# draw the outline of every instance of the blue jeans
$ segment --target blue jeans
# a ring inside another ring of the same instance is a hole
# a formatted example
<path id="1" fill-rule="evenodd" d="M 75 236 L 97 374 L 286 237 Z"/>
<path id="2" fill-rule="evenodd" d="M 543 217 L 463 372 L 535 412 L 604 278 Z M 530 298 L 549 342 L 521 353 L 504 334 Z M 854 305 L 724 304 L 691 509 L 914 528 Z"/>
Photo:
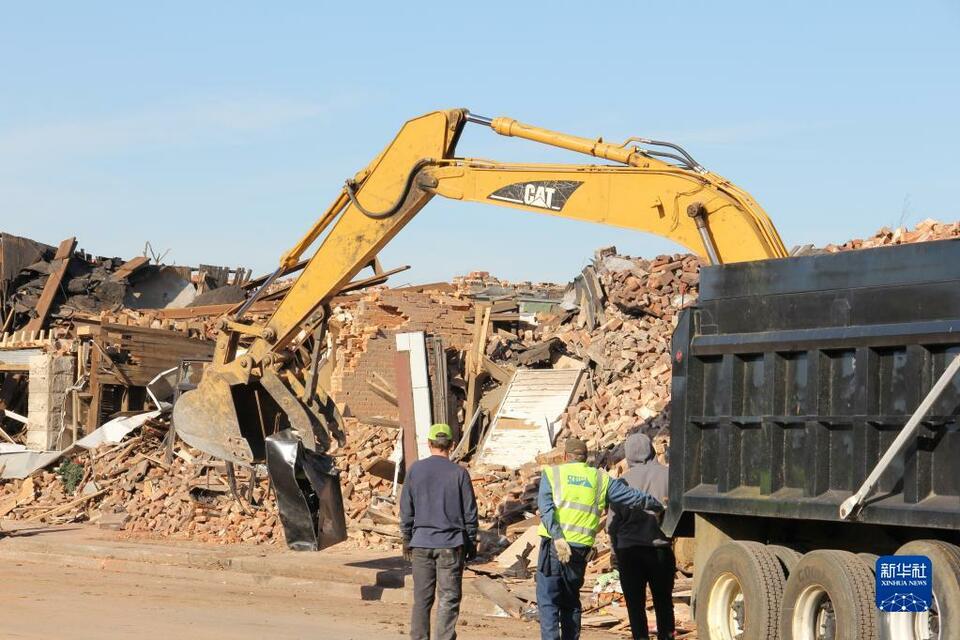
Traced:
<path id="1" fill-rule="evenodd" d="M 536 580 L 536 589 L 541 631 L 541 640 L 580 640 L 581 612 L 580 589 L 583 585 L 587 559 L 590 549 L 585 547 L 572 546 L 572 556 L 570 562 L 565 565 L 560 563 L 551 540 L 542 537 L 539 553 Z"/>

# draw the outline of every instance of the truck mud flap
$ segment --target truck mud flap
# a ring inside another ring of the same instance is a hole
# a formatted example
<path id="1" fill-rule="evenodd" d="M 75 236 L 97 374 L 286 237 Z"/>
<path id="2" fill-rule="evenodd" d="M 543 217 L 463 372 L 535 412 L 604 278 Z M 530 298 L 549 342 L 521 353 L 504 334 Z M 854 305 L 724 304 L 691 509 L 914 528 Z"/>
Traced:
<path id="1" fill-rule="evenodd" d="M 268 472 L 276 493 L 280 519 L 284 530 L 287 545 L 291 550 L 306 551 L 319 551 L 343 541 L 347 538 L 345 517 L 339 475 L 332 457 L 305 449 L 300 439 L 291 430 L 286 429 L 266 438 L 266 456 Z"/>

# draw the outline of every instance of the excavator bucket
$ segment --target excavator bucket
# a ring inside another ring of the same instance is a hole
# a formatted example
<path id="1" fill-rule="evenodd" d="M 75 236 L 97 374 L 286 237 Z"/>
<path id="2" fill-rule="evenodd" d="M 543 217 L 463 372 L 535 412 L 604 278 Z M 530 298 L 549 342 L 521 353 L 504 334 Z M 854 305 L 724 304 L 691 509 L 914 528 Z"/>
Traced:
<path id="1" fill-rule="evenodd" d="M 197 388 L 184 394 L 174 406 L 173 420 L 176 433 L 191 446 L 224 460 L 247 465 L 264 461 L 266 457 L 266 440 L 269 436 L 288 429 L 296 433 L 306 449 L 319 453 L 325 451 L 331 444 L 331 435 L 344 444 L 342 419 L 334 403 L 316 398 L 311 403 L 304 403 L 277 374 L 269 370 L 258 378 L 251 378 L 250 382 L 232 384 L 211 365 L 206 370 Z"/>
<path id="2" fill-rule="evenodd" d="M 248 465 L 254 462 L 254 454 L 248 441 L 243 435 L 233 387 L 210 367 L 205 372 L 197 388 L 187 392 L 175 403 L 173 411 L 173 424 L 177 434 L 188 444 L 202 451 L 227 461 Z"/>
<path id="3" fill-rule="evenodd" d="M 296 550 L 319 550 L 342 541 L 347 537 L 342 497 L 334 458 L 324 453 L 333 435 L 343 444 L 342 418 L 324 393 L 306 403 L 292 391 L 280 376 L 269 370 L 247 382 L 232 380 L 214 365 L 209 365 L 197 388 L 182 395 L 174 406 L 173 423 L 177 434 L 190 445 L 202 451 L 227 461 L 244 465 L 266 461 L 272 486 L 277 496 L 279 514 L 289 548 Z"/>

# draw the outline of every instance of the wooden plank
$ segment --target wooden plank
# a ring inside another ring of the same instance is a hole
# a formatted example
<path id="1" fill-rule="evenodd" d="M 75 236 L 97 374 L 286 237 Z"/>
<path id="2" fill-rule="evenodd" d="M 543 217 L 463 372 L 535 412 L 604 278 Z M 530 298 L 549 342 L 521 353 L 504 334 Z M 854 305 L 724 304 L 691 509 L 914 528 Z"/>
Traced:
<path id="1" fill-rule="evenodd" d="M 386 271 L 382 271 L 373 276 L 364 279 L 353 281 L 345 285 L 337 294 L 342 294 L 386 282 L 388 277 L 410 269 L 411 265 L 406 265 Z"/>
<path id="2" fill-rule="evenodd" d="M 492 303 L 491 310 L 491 314 L 497 314 L 505 312 L 514 312 L 518 310 L 518 304 L 516 300 L 500 300 Z"/>
<path id="3" fill-rule="evenodd" d="M 472 581 L 478 592 L 496 604 L 509 615 L 514 618 L 519 619 L 523 610 L 524 605 L 521 600 L 509 592 L 509 590 L 501 583 L 485 576 L 479 575 Z"/>
<path id="4" fill-rule="evenodd" d="M 359 527 L 361 530 L 398 539 L 402 537 L 401 533 L 398 527 L 389 527 L 376 525 L 360 524 Z"/>
<path id="5" fill-rule="evenodd" d="M 83 495 L 48 511 L 21 520 L 21 522 L 32 522 L 68 512 L 75 506 L 96 498 L 108 492 L 112 488 L 106 488 L 87 495 Z"/>
<path id="6" fill-rule="evenodd" d="M 36 307 L 37 317 L 31 319 L 25 328 L 28 332 L 41 330 L 43 327 L 58 292 L 76 245 L 76 238 L 72 237 L 61 242 L 51 264 L 52 268 Z"/>
<path id="7" fill-rule="evenodd" d="M 483 366 L 486 372 L 493 378 L 502 384 L 508 383 L 512 377 L 515 370 L 513 367 L 504 367 L 494 362 L 489 357 L 483 356 Z"/>
<path id="8" fill-rule="evenodd" d="M 90 366 L 89 387 L 90 399 L 86 419 L 86 433 L 89 433 L 99 427 L 99 420 L 102 400 L 103 398 L 103 386 L 100 379 L 101 371 L 101 362 L 102 358 L 100 349 L 91 348 L 90 353 Z"/>
<path id="9" fill-rule="evenodd" d="M 433 414 L 433 422 L 450 424 L 455 438 L 458 434 L 458 425 L 454 425 L 448 416 L 449 411 L 447 365 L 445 348 L 441 336 L 431 336 L 426 338 L 426 344 L 428 364 L 428 371 L 432 368 L 432 375 L 429 381 Z"/>
<path id="10" fill-rule="evenodd" d="M 473 416 L 475 412 L 480 393 L 479 375 L 483 368 L 481 357 L 485 354 L 485 340 L 481 340 L 481 334 L 484 314 L 488 317 L 490 307 L 477 304 L 474 308 L 474 316 L 473 337 L 469 348 L 466 353 L 465 370 L 467 389 L 467 393 L 464 407 L 466 416 Z"/>
<path id="11" fill-rule="evenodd" d="M 396 429 L 402 428 L 402 425 L 399 421 L 386 418 L 379 416 L 374 416 L 372 417 L 358 418 L 359 423 L 367 424 L 389 428 Z"/>
<path id="12" fill-rule="evenodd" d="M 105 323 L 101 325 L 105 331 L 122 335 L 149 337 L 156 337 L 167 340 L 172 340 L 187 341 L 197 343 L 208 343 L 209 341 L 192 338 L 185 336 L 178 332 L 165 329 L 132 325 L 122 325 L 109 323 Z"/>
<path id="13" fill-rule="evenodd" d="M 515 312 L 500 312 L 496 313 L 491 313 L 490 318 L 491 322 L 497 322 L 508 323 L 517 322 L 521 320 L 520 314 Z M 470 323 L 475 321 L 467 317 L 466 322 Z"/>
<path id="14" fill-rule="evenodd" d="M 476 411 L 465 427 L 461 438 L 456 447 L 450 455 L 450 458 L 455 461 L 459 461 L 468 453 L 470 449 L 469 445 L 473 430 L 481 416 L 483 411 L 480 406 Z"/>
<path id="15" fill-rule="evenodd" d="M 141 313 L 150 313 L 158 319 L 182 320 L 203 317 L 216 317 L 226 314 L 236 307 L 235 302 L 226 304 L 206 305 L 173 309 L 141 309 Z M 261 301 L 254 303 L 246 313 L 271 313 L 277 308 L 277 303 L 272 301 Z"/>
<path id="16" fill-rule="evenodd" d="M 468 366 L 467 375 L 467 392 L 465 402 L 465 415 L 473 416 L 476 412 L 480 396 L 481 386 L 478 374 L 473 371 L 472 367 Z M 468 359 L 468 365 L 470 365 L 471 355 Z"/>
<path id="17" fill-rule="evenodd" d="M 139 256 L 126 262 L 113 273 L 110 278 L 110 281 L 114 282 L 118 282 L 130 276 L 137 270 L 149 263 L 149 258 L 145 256 Z"/>
<path id="18" fill-rule="evenodd" d="M 529 558 L 532 551 L 527 551 L 528 547 L 534 550 L 538 548 L 540 544 L 540 539 L 538 528 L 531 526 L 524 530 L 521 535 L 493 560 L 505 570 L 516 564 L 521 557 Z"/>
<path id="19" fill-rule="evenodd" d="M 115 372 L 125 386 L 134 386 L 130 379 L 119 367 L 113 360 L 111 356 L 103 348 L 95 339 L 92 344 L 96 350 L 100 351 L 102 358 L 101 362 L 106 363 L 109 368 L 114 372 Z"/>

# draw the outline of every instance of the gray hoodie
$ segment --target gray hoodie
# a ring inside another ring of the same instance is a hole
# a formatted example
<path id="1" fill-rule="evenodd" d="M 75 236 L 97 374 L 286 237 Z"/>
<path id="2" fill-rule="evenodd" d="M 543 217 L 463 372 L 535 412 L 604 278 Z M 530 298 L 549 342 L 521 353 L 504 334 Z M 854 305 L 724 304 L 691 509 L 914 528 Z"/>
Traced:
<path id="1" fill-rule="evenodd" d="M 629 469 L 621 479 L 632 488 L 640 490 L 664 502 L 668 494 L 668 468 L 655 461 L 655 454 L 650 437 L 641 433 L 636 433 L 629 436 L 625 444 L 625 454 Z M 671 541 L 660 529 L 658 519 L 656 515 L 637 509 L 630 510 L 612 507 L 608 523 L 608 529 L 615 548 L 624 548 L 636 546 L 668 546 Z"/>

